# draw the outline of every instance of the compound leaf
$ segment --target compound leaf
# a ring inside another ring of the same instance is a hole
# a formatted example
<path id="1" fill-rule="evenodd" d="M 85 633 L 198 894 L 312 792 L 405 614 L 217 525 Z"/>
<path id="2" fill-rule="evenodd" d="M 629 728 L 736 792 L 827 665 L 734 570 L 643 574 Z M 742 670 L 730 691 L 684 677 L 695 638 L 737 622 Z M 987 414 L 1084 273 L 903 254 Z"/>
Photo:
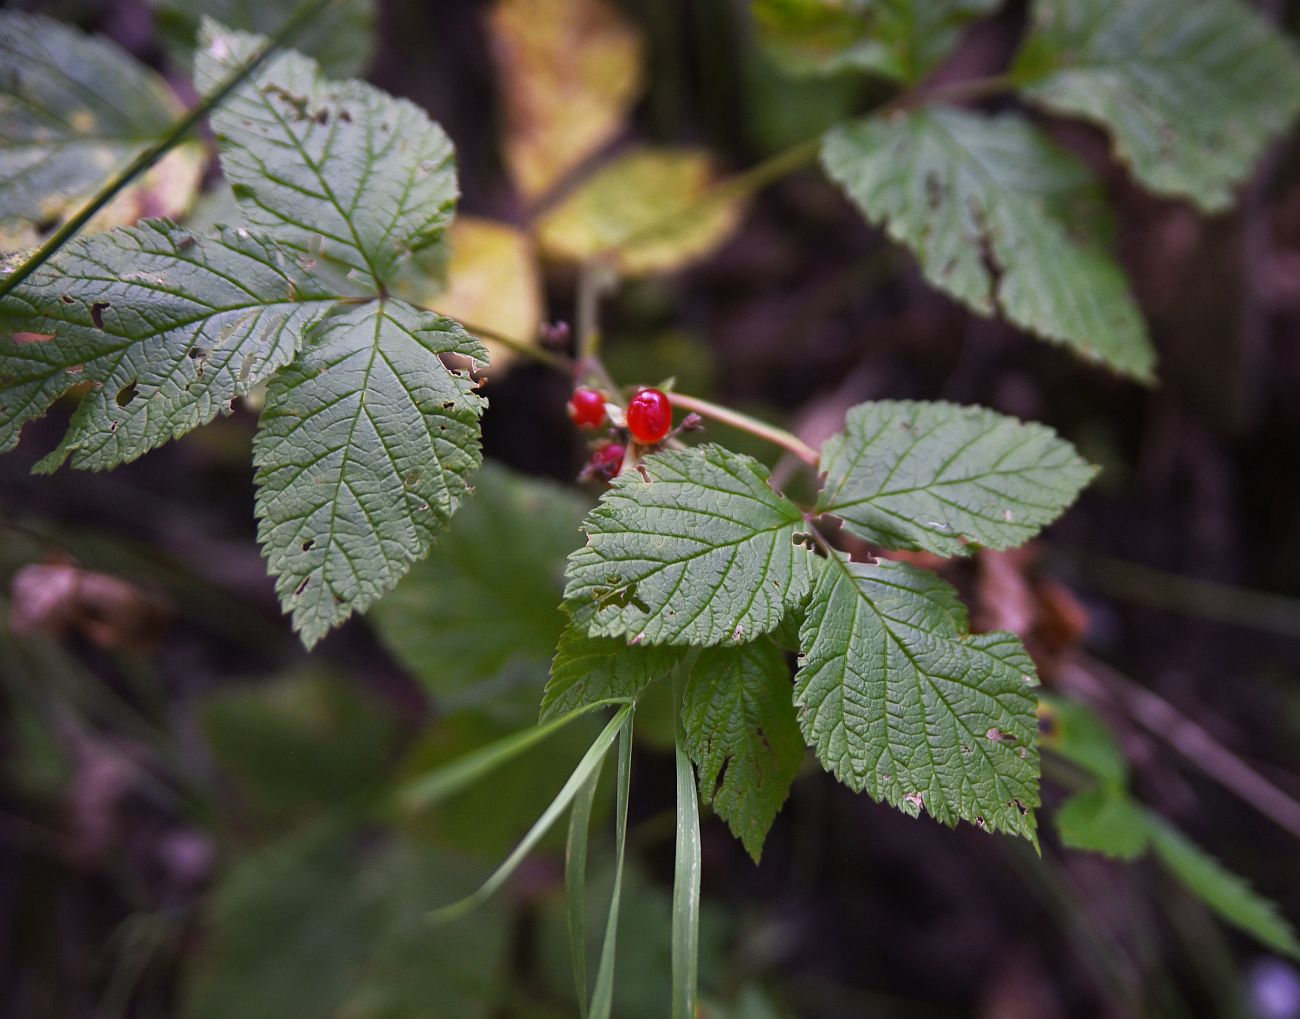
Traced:
<path id="1" fill-rule="evenodd" d="M 1082 165 L 1047 140 L 1024 118 L 1011 114 L 990 117 L 948 108 L 934 108 L 883 118 L 870 118 L 837 127 L 828 134 L 822 153 L 823 165 L 870 221 L 882 225 L 890 236 L 914 252 L 928 281 L 983 315 L 999 309 L 1011 322 L 1136 379 L 1150 381 L 1155 357 L 1121 268 L 1090 238 L 1073 235 L 1072 207 L 1088 209 L 1087 223 L 1096 207 L 1095 183 Z"/>
<path id="2" fill-rule="evenodd" d="M 803 650 L 794 693 L 801 730 L 825 767 L 856 791 L 865 791 L 915 817 L 923 808 L 946 825 L 963 818 L 989 830 L 1012 832 L 1035 841 L 1035 809 L 1039 803 L 1034 686 L 1037 682 L 1033 664 L 1016 636 L 1002 632 L 968 635 L 952 589 L 934 575 L 891 560 L 869 564 L 852 562 L 839 555 L 822 562 L 801 633 Z"/>
<path id="3" fill-rule="evenodd" d="M 646 687 L 669 674 L 685 656 L 686 649 L 667 646 L 630 646 L 620 638 L 588 636 L 577 626 L 569 625 L 561 635 L 551 668 L 551 678 L 545 689 L 541 709 L 542 721 L 562 716 L 579 709 L 635 700 Z"/>
<path id="4" fill-rule="evenodd" d="M 697 766 L 701 796 L 712 801 L 715 808 L 757 863 L 767 833 L 787 796 L 804 754 L 803 744 L 793 710 L 790 672 L 783 652 L 769 640 L 763 639 L 740 646 L 705 649 L 697 658 L 683 693 L 682 714 L 686 750 Z"/>
<path id="5" fill-rule="evenodd" d="M 76 239 L 0 303 L 0 450 L 15 446 L 23 423 L 42 415 L 54 400 L 77 384 L 91 382 L 58 449 L 38 465 L 39 470 L 54 470 L 71 454 L 73 466 L 99 470 L 125 462 L 212 419 L 294 357 L 306 327 L 325 313 L 336 298 L 265 241 L 240 229 L 202 236 L 163 220 Z"/>
<path id="6" fill-rule="evenodd" d="M 1190 198 L 1206 211 L 1220 211 L 1232 203 L 1232 189 L 1244 179 L 1268 143 L 1286 128 L 1300 110 L 1300 59 L 1282 35 L 1240 0 L 1189 0 L 1179 5 L 1174 19 L 1163 0 L 1073 0 L 1069 3 L 1040 0 L 1034 6 L 1034 26 L 1013 69 L 1025 95 L 1052 110 L 1095 122 L 1111 132 L 1117 153 L 1145 186 L 1161 194 Z"/>
<path id="7" fill-rule="evenodd" d="M 635 642 L 714 645 L 740 643 L 775 629 L 788 609 L 797 606 L 807 592 L 809 552 L 795 542 L 803 519 L 799 509 L 768 485 L 768 471 L 757 461 L 711 443 L 688 450 L 663 452 L 646 457 L 644 472 L 628 470 L 618 477 L 583 523 L 588 542 L 569 557 L 566 597 L 580 626 L 594 636 L 622 636 Z"/>
<path id="8" fill-rule="evenodd" d="M 922 549 L 946 556 L 967 554 L 973 543 L 1000 550 L 1022 545 L 1063 512 L 1096 472 L 1047 426 L 1023 422 L 980 407 L 964 407 L 941 402 L 882 401 L 861 404 L 849 410 L 844 430 L 825 443 L 821 463 L 828 475 L 817 509 L 840 517 L 852 534 L 887 548 Z"/>
<path id="9" fill-rule="evenodd" d="M 365 293 L 384 293 L 410 257 L 438 243 L 450 222 L 458 194 L 451 142 L 420 108 L 359 81 L 328 81 L 313 60 L 289 51 L 272 59 L 213 113 L 211 120 L 221 146 L 223 171 L 231 182 L 249 226 L 263 230 L 309 261 L 337 264 Z M 261 37 L 226 30 L 205 18 L 195 76 L 200 89 L 211 90 L 266 43 Z"/>
<path id="10" fill-rule="evenodd" d="M 354 611 L 361 611 L 391 588 L 414 561 L 426 555 L 436 533 L 446 525 L 468 489 L 467 476 L 481 464 L 478 420 L 485 405 L 468 376 L 445 365 L 440 356 L 452 353 L 482 361 L 484 349 L 455 322 L 389 299 L 342 308 L 317 326 L 297 360 L 272 379 L 254 446 L 260 539 L 282 603 L 308 647 Z"/>
<path id="11" fill-rule="evenodd" d="M 11 249 L 34 246 L 80 207 L 112 173 L 167 134 L 184 109 L 162 79 L 106 39 L 87 36 L 72 27 L 38 15 L 3 10 L 0 19 L 0 149 L 0 248 Z M 188 207 L 198 187 L 203 147 L 189 142 L 173 150 L 165 159 L 127 188 L 90 222 L 94 228 L 134 223 L 146 205 L 151 215 L 180 216 Z"/>

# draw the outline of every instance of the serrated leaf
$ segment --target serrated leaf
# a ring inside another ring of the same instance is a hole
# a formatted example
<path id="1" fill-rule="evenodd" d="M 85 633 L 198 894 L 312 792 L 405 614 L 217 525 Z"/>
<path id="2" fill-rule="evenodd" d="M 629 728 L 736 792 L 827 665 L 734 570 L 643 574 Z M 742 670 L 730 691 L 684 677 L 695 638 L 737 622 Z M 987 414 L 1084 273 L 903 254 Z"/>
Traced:
<path id="1" fill-rule="evenodd" d="M 1149 835 L 1145 814 L 1122 789 L 1110 786 L 1099 786 L 1070 797 L 1056 812 L 1055 822 L 1064 845 L 1073 849 L 1099 852 L 1109 856 L 1129 860 L 1139 857 L 1148 847 Z"/>
<path id="2" fill-rule="evenodd" d="M 1039 804 L 1033 665 L 1018 638 L 1008 633 L 966 634 L 952 588 L 934 575 L 897 562 L 857 563 L 838 555 L 822 562 L 802 631 L 803 651 L 794 694 L 801 730 L 825 767 L 846 784 L 915 816 L 923 809 L 948 826 L 963 818 L 989 830 L 1009 832 L 1036 840 L 1034 810 Z"/>
<path id="3" fill-rule="evenodd" d="M 498 0 L 486 21 L 500 78 L 505 117 L 504 155 L 518 189 L 529 201 L 539 198 L 616 135 L 642 87 L 642 43 L 636 28 L 625 20 L 614 5 L 597 0 Z"/>
<path id="4" fill-rule="evenodd" d="M 1034 6 L 1034 25 L 1013 70 L 1025 96 L 1059 113 L 1078 116 L 1103 126 L 1112 134 L 1117 153 L 1145 186 L 1160 194 L 1192 198 L 1204 211 L 1220 211 L 1232 203 L 1232 190 L 1243 181 L 1270 141 L 1285 130 L 1300 110 L 1300 59 L 1281 33 L 1240 0 L 1189 0 L 1178 5 L 1175 19 L 1163 0 L 1040 0 Z"/>
<path id="5" fill-rule="evenodd" d="M 686 750 L 696 764 L 701 794 L 727 823 L 757 864 L 767 832 L 786 798 L 803 757 L 803 744 L 793 709 L 790 671 L 783 652 L 768 640 L 760 640 L 735 648 L 705 649 L 696 660 L 683 694 L 682 717 Z"/>
<path id="6" fill-rule="evenodd" d="M 211 120 L 220 144 L 223 170 L 233 187 L 247 222 L 310 261 L 338 265 L 365 293 L 383 292 L 411 257 L 437 244 L 451 221 L 457 193 L 452 145 L 421 108 L 359 81 L 328 81 L 313 60 L 289 51 L 276 56 L 214 111 Z M 265 44 L 261 37 L 226 30 L 205 18 L 195 72 L 200 90 L 209 91 Z"/>
<path id="7" fill-rule="evenodd" d="M 86 36 L 72 27 L 38 15 L 3 10 L 0 15 L 0 151 L 0 251 L 33 246 L 75 212 L 113 172 L 167 134 L 184 109 L 162 79 L 105 38 Z M 126 189 L 88 224 L 92 230 L 133 223 L 143 215 L 178 217 L 189 207 L 198 186 L 203 160 L 202 145 L 186 142 Z"/>
<path id="8" fill-rule="evenodd" d="M 712 191 L 714 180 L 709 155 L 697 150 L 641 148 L 624 154 L 595 173 L 537 223 L 538 241 L 550 257 L 580 262 L 599 257 L 607 258 L 623 275 L 634 276 L 675 270 L 709 254 L 733 232 L 745 204 L 739 199 Z"/>
<path id="9" fill-rule="evenodd" d="M 23 423 L 43 415 L 53 401 L 77 384 L 91 382 L 58 449 L 38 465 L 38 469 L 55 469 L 71 454 L 73 466 L 100 469 L 125 462 L 228 411 L 231 403 L 292 359 L 309 324 L 325 314 L 336 297 L 260 238 L 235 229 L 204 237 L 165 221 L 144 221 L 140 226 L 79 238 L 0 302 L 0 450 L 15 446 Z"/>
<path id="10" fill-rule="evenodd" d="M 1064 511 L 1096 472 L 1045 425 L 1024 423 L 986 409 L 939 402 L 879 401 L 857 405 L 847 413 L 845 428 L 825 443 L 820 461 L 827 477 L 816 508 L 841 518 L 848 530 L 864 540 L 890 549 L 922 549 L 946 556 L 966 555 L 976 545 L 1005 550 L 1025 543 Z"/>
<path id="11" fill-rule="evenodd" d="M 951 53 L 966 23 L 997 8 L 1002 0 L 788 0 L 754 0 L 752 9 L 766 43 L 784 67 L 794 73 L 826 74 L 852 70 L 866 71 L 914 85 Z"/>
<path id="12" fill-rule="evenodd" d="M 1180 881 L 1224 921 L 1253 936 L 1266 945 L 1294 959 L 1300 959 L 1300 942 L 1292 926 L 1279 912 L 1274 903 L 1253 890 L 1245 880 L 1224 868 L 1220 863 L 1180 832 L 1155 815 L 1148 812 L 1147 819 L 1152 847 L 1159 858 Z"/>
<path id="13" fill-rule="evenodd" d="M 187 66 L 193 61 L 196 38 L 202 18 L 206 16 L 232 29 L 266 35 L 270 35 L 283 26 L 301 6 L 300 0 L 154 0 L 156 25 L 172 59 Z M 326 73 L 337 76 L 356 76 L 366 71 L 374 52 L 377 16 L 375 0 L 336 0 L 313 16 L 310 23 L 295 37 L 293 48 L 317 60 Z"/>
<path id="14" fill-rule="evenodd" d="M 713 645 L 741 643 L 773 630 L 787 611 L 799 604 L 807 592 L 810 552 L 794 542 L 804 522 L 800 510 L 768 485 L 768 470 L 755 460 L 710 443 L 690 450 L 660 452 L 645 458 L 644 471 L 624 471 L 583 523 L 588 543 L 570 555 L 565 596 L 578 624 L 593 636 L 620 636 L 634 642 Z"/>
<path id="15" fill-rule="evenodd" d="M 667 676 L 685 656 L 685 649 L 663 646 L 629 646 L 624 639 L 587 636 L 578 626 L 570 625 L 564 631 L 558 643 L 541 706 L 541 720 L 546 721 L 582 708 L 594 708 L 612 703 L 633 701 L 652 683 Z"/>
<path id="16" fill-rule="evenodd" d="M 1091 206 L 1095 185 L 1084 166 L 1052 144 L 1025 119 L 1011 113 L 990 117 L 948 108 L 936 108 L 845 124 L 828 133 L 822 156 L 824 166 L 868 218 L 916 255 L 927 280 L 982 315 L 998 309 L 1013 323 L 1138 380 L 1150 381 L 1155 357 L 1122 270 L 1089 238 L 1074 235 L 1074 221 L 1061 215 L 1066 207 L 1083 199 Z"/>
<path id="17" fill-rule="evenodd" d="M 260 540 L 283 605 L 309 648 L 331 628 L 385 594 L 416 560 L 424 556 L 467 492 L 469 475 L 481 462 L 478 419 L 485 405 L 468 376 L 446 368 L 439 356 L 452 353 L 481 361 L 484 348 L 454 322 L 391 300 L 343 308 L 316 327 L 298 359 L 272 379 L 254 446 Z"/>
<path id="18" fill-rule="evenodd" d="M 571 490 L 488 463 L 474 477 L 474 493 L 457 512 L 443 538 L 369 615 L 385 644 L 430 692 L 438 697 L 441 710 L 488 703 L 496 707 L 519 687 L 529 700 L 524 710 L 534 713 L 539 688 L 566 620 L 557 605 L 562 593 L 564 559 L 577 543 L 586 502 Z"/>

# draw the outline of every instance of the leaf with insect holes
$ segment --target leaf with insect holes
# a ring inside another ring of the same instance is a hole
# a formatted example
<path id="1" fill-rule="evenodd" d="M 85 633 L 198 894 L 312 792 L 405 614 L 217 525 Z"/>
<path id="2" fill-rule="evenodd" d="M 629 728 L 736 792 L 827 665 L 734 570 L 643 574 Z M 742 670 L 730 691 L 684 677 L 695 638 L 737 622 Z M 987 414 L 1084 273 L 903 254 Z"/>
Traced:
<path id="1" fill-rule="evenodd" d="M 784 653 L 767 638 L 736 647 L 710 648 L 699 653 L 682 696 L 682 716 L 686 750 L 697 766 L 700 792 L 743 843 L 751 856 L 758 863 L 768 830 L 786 799 L 803 757 L 804 747 L 793 709 L 791 677 Z"/>
<path id="2" fill-rule="evenodd" d="M 1024 95 L 1053 111 L 1093 121 L 1111 133 L 1117 153 L 1143 185 L 1160 194 L 1189 198 L 1207 212 L 1221 211 L 1231 205 L 1233 188 L 1243 182 L 1269 143 L 1286 129 L 1300 110 L 1300 61 L 1291 42 L 1242 0 L 1186 0 L 1173 11 L 1165 0 L 1039 0 L 1033 7 L 1033 26 L 1012 71 Z"/>
<path id="3" fill-rule="evenodd" d="M 613 703 L 635 700 L 649 685 L 666 676 L 677 666 L 686 653 L 685 649 L 668 646 L 630 646 L 620 638 L 589 636 L 571 623 L 561 635 L 551 667 L 551 677 L 546 686 L 541 707 L 541 720 L 546 721 L 582 708 L 591 709 Z"/>
<path id="4" fill-rule="evenodd" d="M 90 383 L 59 447 L 36 467 L 43 472 L 55 469 L 70 456 L 74 467 L 101 469 L 125 462 L 226 412 L 235 398 L 245 394 L 295 357 L 305 328 L 325 314 L 336 298 L 264 240 L 239 229 L 204 237 L 165 221 L 144 221 L 138 226 L 77 238 L 0 302 L 0 450 L 14 447 L 24 422 L 42 416 L 53 401 L 79 383 Z"/>
<path id="5" fill-rule="evenodd" d="M 273 58 L 214 111 L 211 120 L 220 145 L 223 170 L 232 184 L 248 225 L 264 231 L 308 260 L 340 269 L 364 293 L 384 292 L 412 257 L 438 244 L 450 222 L 458 193 L 451 142 L 420 108 L 359 81 L 328 81 L 313 60 L 289 51 Z M 201 90 L 211 90 L 266 43 L 261 37 L 226 30 L 206 18 L 201 31 L 195 78 Z"/>
<path id="6" fill-rule="evenodd" d="M 342 308 L 315 328 L 299 357 L 271 381 L 254 446 L 260 540 L 283 605 L 308 648 L 354 611 L 362 611 L 387 591 L 428 551 L 436 533 L 446 525 L 468 489 L 468 477 L 481 463 L 479 418 L 485 405 L 469 376 L 447 367 L 440 358 L 450 353 L 482 361 L 485 350 L 455 322 L 390 299 Z"/>
<path id="7" fill-rule="evenodd" d="M 827 477 L 816 508 L 841 518 L 848 530 L 864 540 L 886 548 L 921 549 L 948 556 L 968 554 L 974 544 L 1001 550 L 1021 545 L 1064 512 L 1097 470 L 1082 460 L 1070 445 L 1045 426 L 1022 422 L 986 409 L 935 402 L 881 401 L 861 404 L 849 410 L 844 430 L 824 444 L 821 463 Z"/>
<path id="8" fill-rule="evenodd" d="M 79 209 L 113 173 L 168 134 L 184 108 L 163 79 L 105 38 L 87 36 L 72 27 L 38 15 L 0 10 L 0 216 L 0 251 L 33 247 Z M 91 230 L 131 224 L 142 216 L 178 216 L 187 210 L 197 190 L 204 160 L 202 143 L 191 141 L 180 145 L 127 187 L 89 222 Z"/>
<path id="9" fill-rule="evenodd" d="M 618 636 L 637 643 L 714 645 L 740 643 L 775 629 L 788 609 L 797 606 L 807 592 L 810 552 L 797 542 L 804 521 L 800 509 L 770 487 L 767 470 L 757 461 L 711 443 L 687 450 L 659 452 L 646 458 L 643 471 L 629 470 L 619 476 L 583 524 L 588 542 L 569 557 L 565 598 L 579 626 L 594 636 Z"/>
<path id="10" fill-rule="evenodd" d="M 1015 114 L 990 116 L 938 107 L 883 118 L 869 118 L 837 127 L 828 134 L 822 152 L 823 165 L 868 219 L 916 254 L 926 280 L 983 315 L 999 310 L 1014 324 L 1141 381 L 1152 379 L 1154 354 L 1123 272 L 1093 237 L 1079 235 L 1078 226 L 1095 224 L 1099 200 L 1094 180 L 1081 163 L 1051 143 L 1027 120 Z"/>
<path id="11" fill-rule="evenodd" d="M 847 71 L 866 71 L 908 84 L 915 84 L 952 52 L 964 28 L 972 19 L 994 12 L 1001 0 L 877 0 L 828 3 L 824 0 L 754 0 L 752 11 L 765 44 L 785 69 L 796 74 L 829 74 Z"/>
<path id="12" fill-rule="evenodd" d="M 897 562 L 857 563 L 838 555 L 821 563 L 801 632 L 802 650 L 794 696 L 801 730 L 823 765 L 845 784 L 915 816 L 923 810 L 948 826 L 965 819 L 989 830 L 1015 833 L 1036 842 L 1035 808 L 1039 805 L 1034 666 L 1017 637 L 1005 632 L 967 634 L 965 614 L 952 588 L 933 574 Z"/>

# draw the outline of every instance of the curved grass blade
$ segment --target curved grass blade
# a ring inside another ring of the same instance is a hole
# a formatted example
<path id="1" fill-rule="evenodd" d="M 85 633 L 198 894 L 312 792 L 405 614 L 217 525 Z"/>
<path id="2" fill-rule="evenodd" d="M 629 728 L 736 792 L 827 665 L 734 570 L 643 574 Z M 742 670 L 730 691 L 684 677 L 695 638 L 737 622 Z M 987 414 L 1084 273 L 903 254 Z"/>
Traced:
<path id="1" fill-rule="evenodd" d="M 571 810 L 565 862 L 565 879 L 567 923 L 576 993 L 581 1019 L 588 1019 L 588 990 L 586 959 L 586 865 L 590 818 L 600 773 L 598 769 L 593 772 L 576 796 Z"/>
<path id="2" fill-rule="evenodd" d="M 428 808 L 471 785 L 477 780 L 517 757 L 582 715 L 586 711 L 574 711 L 541 724 L 513 733 L 408 781 L 398 788 L 395 798 L 402 808 L 412 810 Z"/>
<path id="3" fill-rule="evenodd" d="M 671 956 L 672 964 L 672 1019 L 692 1019 L 696 1016 L 698 987 L 698 961 L 702 852 L 696 779 L 689 756 L 684 747 L 684 734 L 680 710 L 682 680 L 679 675 L 674 688 L 676 727 L 675 752 L 677 787 L 677 810 Z"/>
<path id="4" fill-rule="evenodd" d="M 70 218 L 20 265 L 0 280 L 0 298 L 9 293 L 52 256 L 121 191 L 137 177 L 151 167 L 186 136 L 208 113 L 222 102 L 277 49 L 290 42 L 314 17 L 339 0 L 307 0 L 284 24 L 251 59 L 231 73 L 218 88 L 178 119 L 168 133 L 154 145 L 144 150 L 122 170 L 112 177 L 89 202 Z"/>
<path id="5" fill-rule="evenodd" d="M 619 714 L 627 714 L 620 733 L 616 810 L 616 841 L 615 845 L 616 863 L 608 917 L 590 1013 L 591 1019 L 609 1019 L 611 1014 L 616 951 L 616 943 L 626 842 L 627 814 L 629 796 L 633 715 L 634 702 Z"/>
<path id="6" fill-rule="evenodd" d="M 492 896 L 508 879 L 568 806 L 591 775 L 598 770 L 619 731 L 629 719 L 632 712 L 632 705 L 627 705 L 617 712 L 593 743 L 559 793 L 516 847 L 482 886 L 465 898 L 432 911 L 428 915 L 431 922 L 441 924 L 462 917 Z"/>

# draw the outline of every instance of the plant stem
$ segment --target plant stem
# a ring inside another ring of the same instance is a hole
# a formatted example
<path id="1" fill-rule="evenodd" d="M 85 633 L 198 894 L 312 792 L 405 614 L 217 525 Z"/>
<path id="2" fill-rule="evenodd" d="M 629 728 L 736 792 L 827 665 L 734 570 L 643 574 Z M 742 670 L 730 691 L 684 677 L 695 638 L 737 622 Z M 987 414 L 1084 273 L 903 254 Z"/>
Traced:
<path id="1" fill-rule="evenodd" d="M 9 293 L 51 257 L 121 191 L 137 177 L 155 164 L 163 155 L 184 138 L 199 121 L 218 105 L 268 58 L 274 51 L 294 37 L 311 19 L 338 0 L 310 0 L 298 9 L 251 59 L 228 76 L 214 93 L 203 99 L 178 120 L 161 140 L 143 151 L 124 169 L 115 176 L 84 206 L 19 266 L 0 281 L 0 298 Z"/>
<path id="2" fill-rule="evenodd" d="M 571 359 L 562 354 L 540 345 L 513 338 L 499 332 L 458 319 L 456 319 L 465 331 L 481 339 L 493 342 L 566 374 L 572 373 L 574 365 Z M 426 309 L 436 314 L 451 318 L 434 309 Z"/>
<path id="3" fill-rule="evenodd" d="M 671 402 L 676 406 L 749 433 L 782 447 L 810 466 L 816 468 L 819 464 L 819 453 L 792 433 L 730 408 L 674 391 L 670 396 Z"/>

